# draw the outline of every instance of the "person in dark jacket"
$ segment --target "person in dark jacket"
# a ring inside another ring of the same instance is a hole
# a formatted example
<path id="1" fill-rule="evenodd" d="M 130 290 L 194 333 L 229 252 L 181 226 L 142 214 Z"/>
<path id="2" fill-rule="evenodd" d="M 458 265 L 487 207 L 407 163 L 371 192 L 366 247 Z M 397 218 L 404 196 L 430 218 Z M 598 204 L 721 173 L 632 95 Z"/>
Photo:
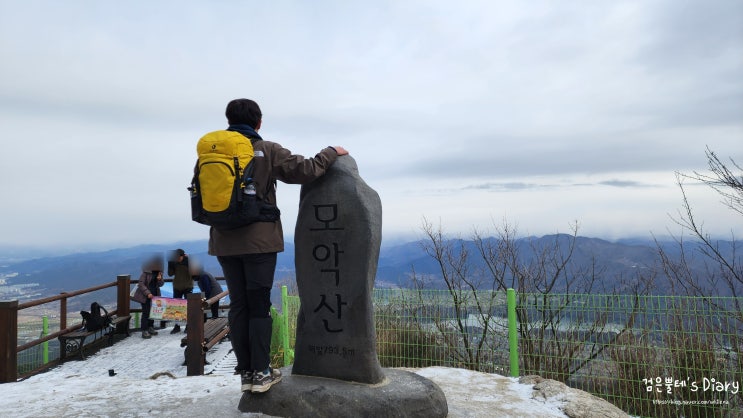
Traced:
<path id="1" fill-rule="evenodd" d="M 153 256 L 142 264 L 142 272 L 137 283 L 136 290 L 132 298 L 134 300 L 142 305 L 141 330 L 142 338 L 146 339 L 158 334 L 154 327 L 154 320 L 149 318 L 152 304 L 152 298 L 156 296 L 160 296 L 160 289 L 163 285 L 164 281 L 162 272 L 163 268 L 163 263 L 162 256 Z"/>
<path id="2" fill-rule="evenodd" d="M 223 288 L 217 279 L 211 274 L 205 271 L 203 267 L 198 263 L 192 261 L 191 260 L 190 269 L 193 280 L 196 281 L 199 287 L 204 294 L 206 299 L 209 299 L 223 292 Z M 219 302 L 218 302 L 210 306 L 212 318 L 219 318 Z M 205 321 L 206 319 L 206 313 L 204 313 Z"/>
<path id="3" fill-rule="evenodd" d="M 188 256 L 184 250 L 179 248 L 173 252 L 168 262 L 168 276 L 174 276 L 173 283 L 173 298 L 180 299 L 185 299 L 193 290 L 193 281 L 189 269 L 189 260 Z M 170 333 L 173 334 L 180 332 L 180 325 L 176 323 Z"/>
<path id="4" fill-rule="evenodd" d="M 285 249 L 281 221 L 272 222 L 257 222 L 240 228 L 225 230 L 210 227 L 209 254 L 216 256 L 223 270 L 230 296 L 230 308 L 228 316 L 232 346 L 237 359 L 236 371 L 241 374 L 241 391 L 264 392 L 281 380 L 280 370 L 270 368 L 270 345 L 272 328 L 270 292 L 273 285 L 277 254 Z M 237 99 L 228 103 L 225 114 L 229 124 L 228 130 L 235 131 L 254 141 L 254 180 L 258 197 L 270 204 L 276 205 L 276 180 L 293 184 L 306 184 L 322 176 L 338 157 L 349 153 L 341 146 L 327 147 L 310 159 L 293 153 L 277 143 L 263 140 L 257 132 L 261 128 L 262 113 L 256 101 L 245 99 Z"/>

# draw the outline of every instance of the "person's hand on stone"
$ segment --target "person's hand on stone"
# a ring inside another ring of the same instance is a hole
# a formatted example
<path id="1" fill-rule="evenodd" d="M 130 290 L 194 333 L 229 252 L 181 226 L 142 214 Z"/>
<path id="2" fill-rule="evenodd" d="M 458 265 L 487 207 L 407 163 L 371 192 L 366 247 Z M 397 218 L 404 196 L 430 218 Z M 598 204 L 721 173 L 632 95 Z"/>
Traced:
<path id="1" fill-rule="evenodd" d="M 350 153 L 347 150 L 341 146 L 333 146 L 333 147 L 336 151 L 338 156 L 346 155 Z"/>

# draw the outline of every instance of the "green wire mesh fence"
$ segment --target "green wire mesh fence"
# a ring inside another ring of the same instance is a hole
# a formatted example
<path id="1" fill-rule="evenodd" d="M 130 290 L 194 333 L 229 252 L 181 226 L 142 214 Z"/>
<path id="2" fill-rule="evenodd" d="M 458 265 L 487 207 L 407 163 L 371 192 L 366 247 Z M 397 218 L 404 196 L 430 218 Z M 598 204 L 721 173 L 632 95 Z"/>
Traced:
<path id="1" fill-rule="evenodd" d="M 445 366 L 513 376 L 536 375 L 560 381 L 603 398 L 635 416 L 652 417 L 743 417 L 740 387 L 743 376 L 743 308 L 743 298 L 569 294 L 511 293 L 510 303 L 506 292 L 450 290 L 375 289 L 374 298 L 378 357 L 383 367 L 412 367 Z M 298 296 L 286 296 L 289 347 L 294 347 L 295 323 L 299 305 Z"/>
<path id="2" fill-rule="evenodd" d="M 723 297 L 703 298 L 659 296 L 517 293 L 510 306 L 514 320 L 509 325 L 507 292 L 379 289 L 375 292 L 378 356 L 385 367 L 447 366 L 508 375 L 536 375 L 560 381 L 606 399 L 632 415 L 650 417 L 704 417 L 743 416 L 739 391 L 742 379 L 743 321 L 742 298 Z M 510 362 L 509 342 L 517 343 L 518 363 Z"/>
<path id="3" fill-rule="evenodd" d="M 632 415 L 646 417 L 743 417 L 743 402 L 740 394 L 743 368 L 743 298 L 525 293 L 505 292 L 450 290 L 375 289 L 374 299 L 378 358 L 383 367 L 412 367 L 445 366 L 513 376 L 535 375 L 557 380 L 605 399 Z M 289 296 L 284 290 L 281 311 L 274 310 L 275 337 L 272 346 L 276 368 L 292 363 L 300 301 L 297 296 Z M 34 367 L 49 360 L 37 359 L 44 351 L 19 353 L 19 367 Z M 36 334 L 43 332 L 42 323 L 27 322 L 18 331 Z"/>

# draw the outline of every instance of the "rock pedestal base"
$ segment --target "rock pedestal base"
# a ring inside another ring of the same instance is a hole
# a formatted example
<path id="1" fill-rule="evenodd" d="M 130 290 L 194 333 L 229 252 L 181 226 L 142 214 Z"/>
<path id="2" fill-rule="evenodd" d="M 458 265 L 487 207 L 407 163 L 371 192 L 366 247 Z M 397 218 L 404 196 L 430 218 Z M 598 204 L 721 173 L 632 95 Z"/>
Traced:
<path id="1" fill-rule="evenodd" d="M 370 417 L 414 417 L 427 418 L 446 417 L 448 413 L 447 403 L 443 392 L 436 384 L 425 378 L 414 373 L 393 369 L 383 369 L 386 377 L 382 383 L 374 385 L 359 384 L 340 380 L 291 374 L 291 366 L 281 369 L 283 376 L 282 381 L 276 384 L 267 392 L 262 394 L 244 393 L 239 404 L 239 410 L 243 412 L 261 413 L 273 416 L 297 418 L 308 417 L 351 417 L 355 418 Z"/>

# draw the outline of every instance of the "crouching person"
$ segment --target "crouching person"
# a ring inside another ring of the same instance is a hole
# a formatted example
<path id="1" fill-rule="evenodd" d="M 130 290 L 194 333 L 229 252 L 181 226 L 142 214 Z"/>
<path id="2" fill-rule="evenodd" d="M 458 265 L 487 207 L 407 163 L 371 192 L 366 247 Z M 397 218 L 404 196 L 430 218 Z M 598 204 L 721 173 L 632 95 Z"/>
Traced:
<path id="1" fill-rule="evenodd" d="M 194 281 L 196 281 L 199 287 L 204 294 L 206 299 L 210 299 L 215 296 L 223 292 L 223 288 L 218 281 L 213 275 L 205 271 L 201 264 L 192 260 L 189 267 L 190 273 Z M 213 319 L 219 317 L 219 301 L 211 305 L 211 316 Z M 204 316 L 204 322 L 207 319 L 205 311 Z"/>
<path id="2" fill-rule="evenodd" d="M 142 307 L 141 328 L 142 338 L 151 338 L 152 335 L 157 335 L 158 333 L 154 328 L 154 320 L 150 319 L 150 314 L 153 296 L 160 296 L 160 287 L 164 285 L 163 272 L 164 259 L 160 256 L 153 256 L 142 264 L 142 272 L 137 283 L 137 287 L 132 299 L 140 303 Z"/>

